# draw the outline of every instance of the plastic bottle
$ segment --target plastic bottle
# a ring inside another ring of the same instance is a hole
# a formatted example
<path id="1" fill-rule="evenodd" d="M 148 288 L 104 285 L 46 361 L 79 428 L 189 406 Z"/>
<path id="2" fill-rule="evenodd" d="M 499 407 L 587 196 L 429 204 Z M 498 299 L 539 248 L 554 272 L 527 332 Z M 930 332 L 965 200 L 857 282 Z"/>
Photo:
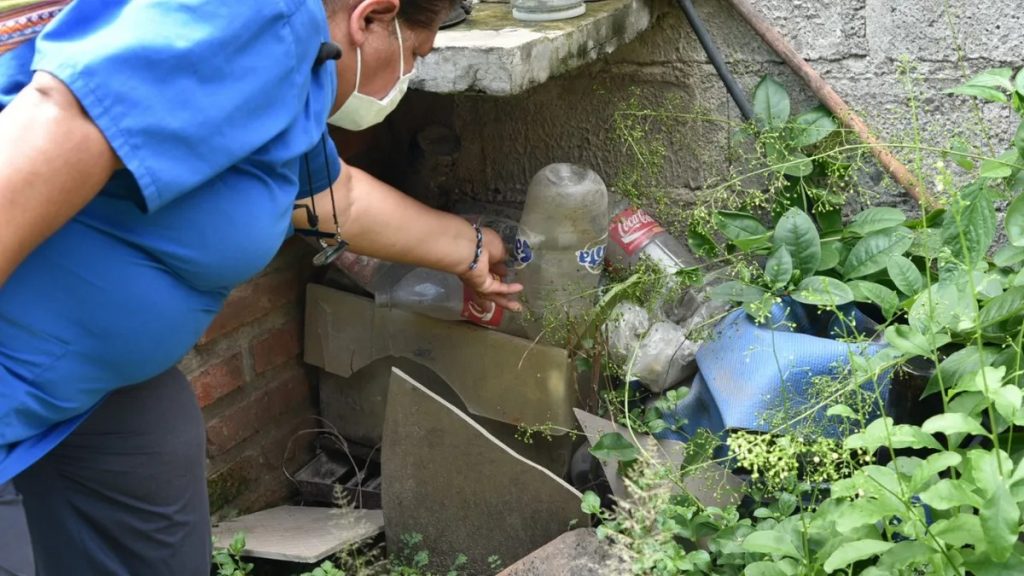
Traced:
<path id="1" fill-rule="evenodd" d="M 610 207 L 609 239 L 607 251 L 607 259 L 610 266 L 630 269 L 645 258 L 659 267 L 669 280 L 667 292 L 676 296 L 663 301 L 662 311 L 668 319 L 678 324 L 696 310 L 697 304 L 689 292 L 679 293 L 673 285 L 673 274 L 679 270 L 696 266 L 700 263 L 689 249 L 667 231 L 643 209 L 632 206 L 627 200 L 615 194 L 610 194 Z"/>
<path id="2" fill-rule="evenodd" d="M 597 295 L 597 288 L 604 262 L 608 224 L 607 190 L 599 176 L 589 169 L 571 164 L 552 164 L 539 171 L 530 182 L 514 251 L 514 266 L 517 270 L 516 280 L 524 285 L 524 302 L 532 315 L 526 326 L 528 336 L 536 338 L 545 332 L 544 324 L 554 322 L 562 324 L 578 319 L 593 308 Z M 557 341 L 560 335 L 550 332 L 545 339 L 553 344 L 565 344 Z"/>
<path id="3" fill-rule="evenodd" d="M 507 311 L 493 302 L 487 301 L 481 305 L 476 303 L 473 292 L 455 275 L 426 268 L 414 268 L 392 285 L 375 291 L 375 299 L 378 307 L 399 309 L 424 315 L 437 319 L 451 321 L 468 321 L 475 324 L 519 336 L 525 335 L 518 316 Z"/>
<path id="4" fill-rule="evenodd" d="M 687 329 L 670 322 L 653 320 L 646 310 L 631 302 L 626 301 L 619 304 L 612 312 L 606 325 L 611 359 L 624 369 L 628 369 L 630 378 L 639 381 L 652 391 L 660 393 L 678 384 L 696 372 L 696 352 L 700 345 L 687 339 Z"/>

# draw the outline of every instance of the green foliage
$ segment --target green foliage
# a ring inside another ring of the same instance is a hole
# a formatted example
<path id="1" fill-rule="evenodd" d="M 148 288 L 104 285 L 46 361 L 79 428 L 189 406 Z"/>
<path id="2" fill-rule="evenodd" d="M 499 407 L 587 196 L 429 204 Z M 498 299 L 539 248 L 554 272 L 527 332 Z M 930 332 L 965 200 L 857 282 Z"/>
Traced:
<path id="1" fill-rule="evenodd" d="M 600 531 L 630 563 L 633 574 L 797 575 L 852 574 L 914 576 L 926 574 L 1011 574 L 1024 564 L 1022 509 L 1024 502 L 1024 241 L 1024 128 L 1017 129 L 1009 146 L 992 158 L 955 142 L 945 156 L 970 175 L 960 186 L 941 164 L 937 168 L 943 206 L 913 218 L 892 207 L 869 207 L 855 212 L 845 225 L 836 210 L 850 194 L 828 178 L 827 163 L 842 173 L 842 157 L 829 152 L 845 140 L 834 119 L 818 108 L 793 117 L 790 100 L 780 84 L 765 78 L 754 92 L 757 120 L 746 130 L 765 165 L 766 191 L 746 205 L 712 203 L 707 214 L 696 209 L 688 238 L 731 270 L 731 279 L 712 290 L 713 296 L 742 305 L 755 319 L 764 320 L 767 308 L 784 297 L 830 310 L 847 304 L 876 306 L 880 313 L 878 334 L 850 334 L 855 343 L 872 339 L 889 345 L 873 356 L 851 355 L 848 369 L 818 382 L 805 412 L 821 410 L 843 433 L 839 441 L 785 413 L 772 418 L 772 434 L 732 431 L 725 463 L 748 475 L 748 505 L 705 509 L 674 488 L 714 459 L 706 449 L 677 469 L 657 467 L 627 439 L 602 438 L 604 455 L 620 454 L 636 464 L 625 472 L 634 498 L 611 511 L 601 510 L 596 496 L 585 496 L 583 509 L 603 520 Z M 942 410 L 914 423 L 885 414 L 865 422 L 871 401 L 861 384 L 922 364 L 929 367 L 924 395 L 936 395 Z M 1024 116 L 1024 72 L 1004 68 L 982 72 L 951 93 L 1008 106 L 1015 115 Z M 1001 227 L 995 205 L 1008 201 Z M 1002 231 L 1010 244 L 994 245 Z"/>
<path id="2" fill-rule="evenodd" d="M 230 544 L 224 549 L 214 551 L 212 560 L 217 570 L 217 576 L 246 576 L 252 572 L 254 565 L 246 562 L 241 558 L 246 545 L 245 536 L 241 533 L 237 533 Z"/>

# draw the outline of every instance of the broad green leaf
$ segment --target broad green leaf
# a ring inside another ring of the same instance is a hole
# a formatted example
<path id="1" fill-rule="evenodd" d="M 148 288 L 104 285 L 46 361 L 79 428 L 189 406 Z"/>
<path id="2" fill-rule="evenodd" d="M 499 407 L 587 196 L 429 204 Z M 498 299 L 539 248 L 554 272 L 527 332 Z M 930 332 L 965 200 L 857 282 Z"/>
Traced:
<path id="1" fill-rule="evenodd" d="M 979 511 L 980 524 L 984 539 L 977 543 L 985 548 L 995 561 L 1006 561 L 1009 557 L 1020 532 L 1020 513 L 1017 503 L 1012 497 L 1005 483 L 998 482 L 993 493 L 984 502 Z"/>
<path id="2" fill-rule="evenodd" d="M 972 555 L 968 549 L 961 552 L 965 558 L 964 565 L 968 572 L 971 576 L 1020 576 L 1020 566 L 1024 565 L 1024 557 L 1017 553 L 1013 553 L 1008 560 L 1002 561 L 997 561 L 981 551 L 977 551 Z"/>
<path id="3" fill-rule="evenodd" d="M 581 509 L 584 513 L 593 515 L 601 512 L 601 503 L 599 498 L 596 493 L 588 490 L 583 495 L 581 503 Z"/>
<path id="4" fill-rule="evenodd" d="M 959 453 L 953 452 L 945 451 L 929 455 L 913 473 L 909 485 L 910 490 L 916 492 L 934 477 L 938 474 L 953 466 L 957 465 L 963 460 Z"/>
<path id="5" fill-rule="evenodd" d="M 790 98 L 784 87 L 772 78 L 765 76 L 755 88 L 753 105 L 755 117 L 762 128 L 779 128 L 785 125 L 790 116 Z"/>
<path id="6" fill-rule="evenodd" d="M 876 523 L 901 512 L 898 508 L 891 508 L 887 502 L 871 498 L 859 498 L 843 508 L 835 521 L 835 529 L 841 533 L 846 534 L 858 527 L 865 525 L 872 525 Z"/>
<path id="7" fill-rule="evenodd" d="M 928 434 L 933 434 L 942 433 L 947 435 L 960 434 L 978 435 L 980 436 L 987 435 L 987 431 L 974 419 L 964 414 L 952 413 L 943 413 L 931 417 L 922 424 L 921 429 Z"/>
<path id="8" fill-rule="evenodd" d="M 913 242 L 913 234 L 905 228 L 896 228 L 870 234 L 858 241 L 848 256 L 843 268 L 843 272 L 847 278 L 857 278 L 876 272 L 885 268 L 892 257 L 901 255 L 909 249 Z"/>
<path id="9" fill-rule="evenodd" d="M 959 166 L 965 170 L 970 171 L 974 169 L 975 164 L 970 154 L 973 154 L 973 151 L 968 144 L 958 139 L 952 143 L 951 147 L 953 152 L 950 155 L 951 159 Z"/>
<path id="10" fill-rule="evenodd" d="M 1024 157 L 1024 120 L 1020 124 L 1019 122 L 1013 141 L 1014 146 L 1018 153 L 1018 157 Z"/>
<path id="11" fill-rule="evenodd" d="M 935 373 L 929 381 L 925 394 L 940 390 L 940 383 L 946 390 L 951 389 L 959 384 L 961 380 L 968 376 L 972 377 L 984 367 L 990 365 L 1000 352 L 999 348 L 987 346 L 980 349 L 975 346 L 970 346 L 957 351 L 941 362 Z"/>
<path id="12" fill-rule="evenodd" d="M 639 457 L 639 452 L 638 448 L 621 434 L 616 432 L 603 434 L 595 445 L 590 448 L 590 452 L 599 459 L 604 460 L 617 460 L 621 462 L 627 462 L 632 461 Z"/>
<path id="13" fill-rule="evenodd" d="M 814 276 L 804 279 L 792 294 L 792 299 L 805 304 L 828 307 L 833 306 L 839 306 L 854 301 L 854 294 L 848 286 L 836 279 L 822 276 Z"/>
<path id="14" fill-rule="evenodd" d="M 687 241 L 690 248 L 694 254 L 704 258 L 713 258 L 717 256 L 719 252 L 717 244 L 704 232 L 691 225 L 688 229 L 687 234 Z"/>
<path id="15" fill-rule="evenodd" d="M 984 537 L 979 517 L 973 514 L 960 513 L 951 518 L 938 520 L 932 526 L 930 530 L 934 535 L 946 543 L 956 547 L 961 547 L 965 545 L 981 543 Z"/>
<path id="16" fill-rule="evenodd" d="M 1005 94 L 997 89 L 983 86 L 964 85 L 951 90 L 948 92 L 967 96 L 978 97 L 991 102 L 1007 103 L 1008 99 Z"/>
<path id="17" fill-rule="evenodd" d="M 1008 240 L 1015 247 L 1024 247 L 1024 193 L 1016 197 L 1009 205 L 1006 211 L 1004 224 Z"/>
<path id="18" fill-rule="evenodd" d="M 765 561 L 751 563 L 743 570 L 743 576 L 787 576 L 786 573 L 773 562 Z"/>
<path id="19" fill-rule="evenodd" d="M 899 209 L 888 207 L 878 207 L 865 210 L 856 215 L 846 229 L 848 231 L 860 235 L 865 235 L 897 226 L 904 223 L 907 219 L 904 213 Z"/>
<path id="20" fill-rule="evenodd" d="M 954 255 L 961 263 L 970 268 L 985 257 L 995 237 L 996 227 L 996 212 L 989 190 L 982 186 L 968 186 L 955 202 L 943 223 L 942 233 L 944 245 L 949 246 Z"/>
<path id="21" fill-rule="evenodd" d="M 722 301 L 739 302 L 743 303 L 760 301 L 767 293 L 764 289 L 741 282 L 737 281 L 730 281 L 718 285 L 712 288 L 709 293 L 711 298 Z"/>
<path id="22" fill-rule="evenodd" d="M 885 338 L 887 342 L 898 350 L 911 356 L 918 356 L 931 357 L 935 354 L 937 349 L 946 344 L 951 340 L 947 334 L 939 333 L 931 333 L 927 336 L 907 325 L 897 324 L 888 327 L 885 331 Z"/>
<path id="23" fill-rule="evenodd" d="M 997 412 L 1005 419 L 1011 423 L 1019 413 L 1024 395 L 1021 390 L 1014 384 L 1009 384 L 997 388 L 990 392 L 990 397 Z"/>
<path id="24" fill-rule="evenodd" d="M 734 241 L 738 239 L 748 238 L 765 235 L 768 231 L 754 216 L 745 213 L 728 211 L 718 211 L 715 215 L 715 220 L 723 234 L 730 240 Z"/>
<path id="25" fill-rule="evenodd" d="M 1000 295 L 993 298 L 981 308 L 979 316 L 979 327 L 986 327 L 991 326 L 1008 319 L 1024 314 L 1024 287 L 1013 287 L 1006 291 Z"/>
<path id="26" fill-rule="evenodd" d="M 781 288 L 787 285 L 791 278 L 793 273 L 793 262 L 788 250 L 785 246 L 779 246 L 773 252 L 766 261 L 765 268 L 765 273 L 766 277 L 771 284 L 773 288 Z"/>
<path id="27" fill-rule="evenodd" d="M 891 446 L 896 449 L 907 448 L 930 448 L 938 450 L 942 449 L 941 445 L 931 436 L 916 426 L 904 425 L 894 425 L 891 417 L 877 419 L 868 425 L 863 431 L 848 436 L 844 442 L 844 447 L 849 450 L 863 448 L 869 452 L 873 452 L 882 446 Z"/>
<path id="28" fill-rule="evenodd" d="M 940 282 L 934 284 L 918 296 L 910 310 L 908 320 L 911 326 L 922 332 L 937 332 L 945 329 L 953 325 L 957 314 L 959 292 L 955 286 L 947 282 Z"/>
<path id="29" fill-rule="evenodd" d="M 1014 85 L 1017 92 L 1023 96 L 1024 96 L 1024 67 L 1017 74 L 1015 80 Z"/>
<path id="30" fill-rule="evenodd" d="M 900 303 L 898 295 L 890 289 L 882 285 L 876 283 L 859 280 L 852 280 L 847 283 L 854 295 L 856 301 L 861 302 L 868 302 L 876 305 L 881 309 L 883 314 L 887 319 L 893 316 Z"/>
<path id="31" fill-rule="evenodd" d="M 903 541 L 897 543 L 887 551 L 882 554 L 877 565 L 883 575 L 889 576 L 907 568 L 928 563 L 929 557 L 935 553 L 934 549 L 921 542 L 913 541 Z"/>
<path id="32" fill-rule="evenodd" d="M 941 228 L 925 228 L 918 230 L 909 252 L 910 254 L 924 258 L 935 259 L 939 258 L 944 248 Z"/>
<path id="33" fill-rule="evenodd" d="M 796 208 L 790 208 L 780 219 L 775 229 L 773 237 L 773 248 L 785 247 L 791 256 L 794 270 L 799 271 L 803 278 L 810 276 L 816 271 L 821 258 L 821 243 L 817 229 L 809 216 L 804 212 Z"/>
<path id="34" fill-rule="evenodd" d="M 801 148 L 815 144 L 827 137 L 838 128 L 838 124 L 830 112 L 824 106 L 819 106 L 796 117 L 793 122 L 794 127 L 793 131 L 792 144 L 797 147 Z"/>
<path id="35" fill-rule="evenodd" d="M 804 154 L 800 152 L 789 152 L 784 154 L 780 152 L 770 157 L 769 160 L 773 165 L 773 169 L 778 172 L 787 175 L 801 178 L 810 175 L 814 170 L 813 162 Z"/>
<path id="36" fill-rule="evenodd" d="M 981 505 L 982 499 L 972 492 L 962 480 L 942 479 L 919 495 L 921 500 L 928 505 L 938 510 L 946 510 L 965 505 L 977 507 Z"/>
<path id="37" fill-rule="evenodd" d="M 877 540 L 865 539 L 852 542 L 844 543 L 831 554 L 824 564 L 824 568 L 826 572 L 830 573 L 854 563 L 883 553 L 893 546 L 893 543 Z"/>
<path id="38" fill-rule="evenodd" d="M 953 388 L 955 392 L 963 392 L 978 391 L 986 394 L 995 389 L 1001 386 L 1007 369 L 1003 367 L 986 366 L 974 373 L 973 377 L 965 377 L 960 379 Z"/>
<path id="39" fill-rule="evenodd" d="M 924 289 L 924 280 L 916 265 L 909 259 L 903 256 L 893 256 L 888 261 L 886 265 L 888 273 L 894 284 L 902 293 L 911 296 L 916 295 Z"/>
<path id="40" fill-rule="evenodd" d="M 752 532 L 745 538 L 742 544 L 743 548 L 751 552 L 774 555 L 779 555 L 799 559 L 802 557 L 788 536 L 780 532 L 769 530 Z"/>
<path id="41" fill-rule="evenodd" d="M 1015 89 L 1012 82 L 1013 74 L 1013 69 L 1004 67 L 984 70 L 969 80 L 965 85 L 972 86 L 980 86 L 998 88 L 1011 92 Z"/>
<path id="42" fill-rule="evenodd" d="M 836 405 L 831 407 L 826 411 L 826 416 L 837 416 L 849 419 L 854 419 L 858 418 L 857 414 L 849 407 L 845 405 Z"/>
<path id="43" fill-rule="evenodd" d="M 837 242 L 833 241 L 827 241 L 821 243 L 821 257 L 816 271 L 826 271 L 834 268 L 840 263 L 840 255 Z"/>
<path id="44" fill-rule="evenodd" d="M 763 235 L 744 238 L 740 238 L 733 240 L 733 244 L 742 251 L 749 252 L 759 252 L 763 250 L 766 250 L 771 247 L 771 235 L 767 233 Z"/>
<path id="45" fill-rule="evenodd" d="M 990 158 L 986 159 L 982 162 L 979 175 L 983 178 L 996 179 L 1001 179 L 1012 175 L 1014 169 L 1020 167 L 1021 163 L 1021 157 L 1016 148 L 1011 148 L 1002 153 L 996 158 Z"/>
<path id="46" fill-rule="evenodd" d="M 966 452 L 965 457 L 966 463 L 962 466 L 965 481 L 973 483 L 973 489 L 984 498 L 990 496 L 997 490 L 998 486 L 1005 482 L 1001 474 L 1008 474 L 1013 467 L 1013 463 L 1007 454 L 1001 450 L 970 449 Z"/>

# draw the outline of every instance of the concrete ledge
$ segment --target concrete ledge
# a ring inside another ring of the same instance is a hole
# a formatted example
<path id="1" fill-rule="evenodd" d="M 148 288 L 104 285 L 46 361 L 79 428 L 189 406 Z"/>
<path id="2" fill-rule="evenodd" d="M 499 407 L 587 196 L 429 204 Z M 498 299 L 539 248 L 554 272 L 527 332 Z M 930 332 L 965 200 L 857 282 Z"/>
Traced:
<path id="1" fill-rule="evenodd" d="M 480 93 L 494 95 L 510 95 L 520 93 L 553 77 L 596 59 L 633 39 L 650 26 L 652 19 L 650 0 L 601 0 L 586 4 L 587 12 L 576 18 L 551 23 L 523 23 L 512 18 L 509 4 L 480 3 L 476 5 L 472 15 L 462 24 L 438 34 L 433 52 L 421 63 L 412 84 L 413 88 L 438 93 Z"/>

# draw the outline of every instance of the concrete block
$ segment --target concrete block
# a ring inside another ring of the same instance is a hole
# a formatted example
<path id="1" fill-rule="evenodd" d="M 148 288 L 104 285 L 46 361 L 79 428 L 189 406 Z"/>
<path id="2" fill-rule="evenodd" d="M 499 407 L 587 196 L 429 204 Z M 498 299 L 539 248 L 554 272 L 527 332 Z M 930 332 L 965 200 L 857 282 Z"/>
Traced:
<path id="1" fill-rule="evenodd" d="M 1019 2 L 986 0 L 867 0 L 867 25 L 871 57 L 880 60 L 894 60 L 906 55 L 918 60 L 956 62 L 958 41 L 967 60 L 981 60 L 1019 64 L 1024 48 L 1021 31 L 1024 26 L 1024 12 Z"/>
<path id="2" fill-rule="evenodd" d="M 800 55 L 809 60 L 836 60 L 867 55 L 865 0 L 753 0 L 752 4 L 789 40 Z M 651 29 L 610 56 L 610 61 L 639 64 L 698 63 L 707 61 L 706 55 L 680 9 L 674 1 L 658 3 L 658 19 Z M 730 7 L 724 0 L 695 0 L 694 5 L 715 43 L 729 62 L 755 61 L 780 61 L 780 59 Z"/>

